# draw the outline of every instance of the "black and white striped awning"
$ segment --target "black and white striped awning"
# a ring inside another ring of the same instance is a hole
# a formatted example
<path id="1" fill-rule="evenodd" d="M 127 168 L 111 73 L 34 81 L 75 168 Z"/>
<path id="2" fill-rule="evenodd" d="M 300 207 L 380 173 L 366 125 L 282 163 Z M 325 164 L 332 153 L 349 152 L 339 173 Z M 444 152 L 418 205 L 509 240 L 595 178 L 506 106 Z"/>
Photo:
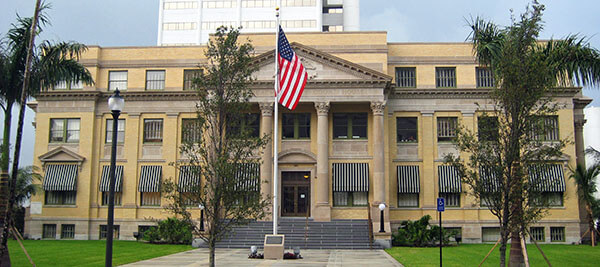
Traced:
<path id="1" fill-rule="evenodd" d="M 368 163 L 333 163 L 332 166 L 333 192 L 369 192 L 369 168 Z"/>
<path id="2" fill-rule="evenodd" d="M 160 186 L 162 174 L 162 166 L 156 165 L 149 165 L 147 166 L 141 166 L 141 170 L 139 183 L 138 190 L 140 192 L 160 192 Z"/>
<path id="3" fill-rule="evenodd" d="M 533 185 L 537 185 L 539 190 L 542 192 L 565 192 L 565 182 L 563 170 L 563 166 L 559 164 L 540 164 L 538 165 L 530 165 L 528 169 L 530 181 Z"/>
<path id="4" fill-rule="evenodd" d="M 101 179 L 100 184 L 100 192 L 106 192 L 110 191 L 110 167 L 108 164 L 107 166 L 103 166 Z M 115 192 L 121 192 L 122 190 L 122 183 L 123 167 L 122 165 L 119 165 L 115 166 Z"/>
<path id="5" fill-rule="evenodd" d="M 181 166 L 179 175 L 178 190 L 180 192 L 193 192 L 199 189 L 200 183 L 200 168 L 197 166 Z"/>
<path id="6" fill-rule="evenodd" d="M 76 191 L 77 187 L 78 165 L 76 164 L 50 164 L 46 165 L 45 176 L 43 183 L 43 189 L 46 191 Z"/>
<path id="7" fill-rule="evenodd" d="M 462 191 L 461 180 L 457 169 L 453 166 L 441 165 L 443 166 L 438 166 L 439 188 L 439 193 L 459 193 Z"/>
<path id="8" fill-rule="evenodd" d="M 479 174 L 480 180 L 482 184 L 483 190 L 486 192 L 498 192 L 501 186 L 500 180 L 499 179 L 499 175 L 498 175 L 494 172 L 493 168 L 489 167 L 480 166 L 479 170 Z"/>
<path id="9" fill-rule="evenodd" d="M 236 182 L 234 184 L 234 191 L 260 191 L 260 165 L 257 163 L 241 163 L 237 164 L 235 173 L 234 178 Z"/>
<path id="10" fill-rule="evenodd" d="M 420 193 L 420 185 L 419 166 L 397 166 L 398 193 Z"/>

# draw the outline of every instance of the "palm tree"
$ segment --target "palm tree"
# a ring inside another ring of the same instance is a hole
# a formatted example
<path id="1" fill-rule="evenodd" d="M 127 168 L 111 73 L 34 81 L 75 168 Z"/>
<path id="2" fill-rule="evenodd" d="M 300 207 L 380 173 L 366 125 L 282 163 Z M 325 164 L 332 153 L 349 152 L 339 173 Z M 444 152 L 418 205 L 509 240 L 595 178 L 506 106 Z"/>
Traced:
<path id="1" fill-rule="evenodd" d="M 20 149 L 24 120 L 25 108 L 28 97 L 34 97 L 42 90 L 49 90 L 57 83 L 63 81 L 69 84 L 73 82 L 82 82 L 86 84 L 93 84 L 92 76 L 87 69 L 77 62 L 80 56 L 87 48 L 86 46 L 75 42 L 64 42 L 54 43 L 46 41 L 31 49 L 31 69 L 28 81 L 25 83 L 27 87 L 23 99 L 22 92 L 30 41 L 42 32 L 44 26 L 48 23 L 48 19 L 44 11 L 50 7 L 44 3 L 39 9 L 39 19 L 17 17 L 17 23 L 13 24 L 6 37 L 7 48 L 3 51 L 5 56 L 2 60 L 0 70 L 0 93 L 3 103 L 2 107 L 5 114 L 3 142 L 1 147 L 0 170 L 7 172 L 9 165 L 9 151 L 12 109 L 15 103 L 20 104 L 19 118 L 13 163 L 9 194 L 2 194 L 0 198 L 9 203 L 10 208 L 15 202 L 15 192 L 18 169 Z M 5 230 L 1 235 L 1 248 L 0 255 L 4 253 L 7 235 Z M 31 35 L 32 25 L 36 25 L 35 33 Z M 9 259 L 4 258 L 0 259 L 0 265 Z M 6 217 L 10 217 L 11 209 L 8 209 Z M 7 229 L 6 225 L 0 225 L 0 229 Z M 7 220 L 1 220 L 2 224 L 6 224 Z"/>
<path id="2" fill-rule="evenodd" d="M 597 190 L 597 183 L 596 178 L 600 173 L 600 164 L 597 163 L 586 169 L 584 165 L 578 164 L 573 172 L 571 176 L 575 181 L 577 185 L 579 193 L 580 200 L 585 204 L 586 211 L 588 212 L 588 216 L 589 230 L 591 237 L 592 246 L 595 246 L 595 235 L 593 217 L 593 206 L 596 201 L 594 194 Z"/>
<path id="3" fill-rule="evenodd" d="M 500 265 L 505 266 L 506 242 L 511 235 L 510 265 L 516 265 L 523 262 L 521 243 L 521 234 L 535 217 L 524 213 L 524 206 L 528 201 L 522 192 L 526 176 L 522 171 L 518 171 L 521 165 L 527 162 L 527 131 L 531 116 L 551 110 L 546 97 L 552 95 L 553 87 L 572 86 L 572 82 L 586 86 L 596 86 L 600 81 L 600 52 L 587 43 L 587 39 L 572 34 L 561 40 L 551 40 L 543 43 L 538 40 L 539 34 L 543 29 L 542 14 L 545 7 L 534 0 L 531 7 L 527 8 L 526 12 L 517 17 L 513 17 L 511 25 L 504 27 L 478 17 L 469 22 L 472 31 L 468 38 L 472 42 L 474 54 L 481 65 L 490 68 L 494 75 L 497 86 L 489 93 L 506 123 L 505 135 L 507 139 L 503 140 L 502 149 L 505 156 L 503 165 L 502 214 L 499 218 L 501 227 L 502 239 L 500 250 Z"/>

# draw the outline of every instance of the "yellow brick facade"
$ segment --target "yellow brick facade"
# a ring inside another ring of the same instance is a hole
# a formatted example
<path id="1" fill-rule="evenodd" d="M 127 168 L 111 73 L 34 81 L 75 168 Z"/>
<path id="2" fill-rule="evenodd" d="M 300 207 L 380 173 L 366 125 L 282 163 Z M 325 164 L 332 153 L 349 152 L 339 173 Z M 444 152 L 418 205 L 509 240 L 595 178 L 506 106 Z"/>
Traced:
<path id="1" fill-rule="evenodd" d="M 304 60 L 310 79 L 300 103 L 294 113 L 310 113 L 310 138 L 301 140 L 279 140 L 280 172 L 301 171 L 310 172 L 310 214 L 315 220 L 366 219 L 369 210 L 378 226 L 379 212 L 375 206 L 339 207 L 334 204 L 332 165 L 336 163 L 367 163 L 369 167 L 369 204 L 386 203 L 385 221 L 388 232 L 404 220 L 415 220 L 428 213 L 437 221 L 436 200 L 439 192 L 437 167 L 443 163 L 443 154 L 454 149 L 452 144 L 437 141 L 437 117 L 457 117 L 460 125 L 473 130 L 477 129 L 478 103 L 484 109 L 491 110 L 489 102 L 476 86 L 476 62 L 470 45 L 465 43 L 388 43 L 386 32 L 343 32 L 339 33 L 289 33 L 288 37 L 298 55 Z M 132 239 L 139 226 L 153 225 L 152 220 L 170 216 L 162 207 L 142 206 L 138 189 L 141 166 L 162 165 L 162 178 L 177 181 L 177 171 L 170 163 L 185 160 L 180 153 L 182 119 L 195 117 L 193 93 L 183 90 L 184 72 L 206 62 L 203 46 L 183 47 L 90 47 L 80 60 L 93 74 L 95 84 L 78 90 L 44 92 L 31 106 L 36 110 L 36 132 L 34 165 L 44 168 L 48 164 L 64 161 L 79 164 L 75 205 L 46 205 L 44 193 L 32 197 L 30 212 L 26 219 L 26 234 L 32 238 L 42 238 L 44 225 L 56 225 L 56 237 L 60 238 L 61 224 L 75 224 L 75 239 L 99 239 L 100 225 L 106 225 L 107 207 L 102 205 L 102 196 L 99 187 L 103 167 L 110 164 L 110 145 L 106 143 L 106 121 L 111 118 L 106 103 L 108 95 L 109 71 L 127 71 L 127 89 L 123 93 L 126 103 L 121 119 L 125 119 L 125 141 L 118 145 L 117 164 L 124 167 L 121 205 L 115 208 L 115 224 L 120 226 L 119 239 Z M 551 208 L 539 225 L 545 228 L 545 241 L 550 242 L 550 227 L 564 227 L 566 242 L 577 242 L 580 234 L 580 217 L 575 185 L 569 175 L 566 166 L 574 166 L 581 148 L 573 141 L 564 149 L 565 189 L 563 206 Z M 461 228 L 464 242 L 482 242 L 482 227 L 497 227 L 497 219 L 465 192 L 468 186 L 464 185 L 459 207 L 447 209 L 444 214 L 444 226 Z M 258 83 L 252 86 L 256 96 L 251 99 L 255 111 L 261 114 L 261 130 L 270 129 L 263 122 L 273 120 L 268 104 L 272 102 L 272 88 L 274 36 L 270 34 L 248 34 L 241 37 L 251 40 L 259 57 L 271 55 L 260 66 L 256 76 Z M 574 140 L 582 129 L 576 126 L 583 120 L 582 109 L 587 103 L 576 87 L 555 99 L 565 105 L 557 112 L 560 138 Z M 420 189 L 417 207 L 398 208 L 397 165 L 419 167 Z M 333 116 L 337 113 L 367 113 L 367 138 L 340 140 L 333 135 Z M 75 143 L 49 143 L 50 120 L 58 118 L 80 118 L 79 141 Z M 398 117 L 417 117 L 418 141 L 413 143 L 398 143 L 396 139 L 396 121 Z M 162 144 L 143 143 L 144 119 L 163 119 Z M 413 88 L 397 88 L 394 78 L 396 67 L 415 67 L 417 85 Z M 456 88 L 436 88 L 436 67 L 453 67 L 456 71 Z M 148 70 L 165 70 L 164 90 L 146 91 L 146 74 Z M 272 194 L 272 157 L 263 162 L 261 177 L 268 185 L 261 188 L 262 194 Z M 328 142 L 319 146 L 319 135 Z M 199 218 L 199 209 L 194 209 L 194 217 Z M 319 157 L 320 151 L 326 151 L 327 155 Z M 321 122 L 328 127 L 319 130 Z M 281 134 L 281 116 L 278 125 Z"/>

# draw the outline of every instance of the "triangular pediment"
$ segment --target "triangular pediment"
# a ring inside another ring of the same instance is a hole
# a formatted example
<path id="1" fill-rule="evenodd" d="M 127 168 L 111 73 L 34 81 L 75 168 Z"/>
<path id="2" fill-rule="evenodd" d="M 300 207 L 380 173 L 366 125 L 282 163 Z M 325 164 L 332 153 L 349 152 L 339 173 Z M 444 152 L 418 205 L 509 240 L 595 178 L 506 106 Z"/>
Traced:
<path id="1" fill-rule="evenodd" d="M 315 82 L 342 82 L 379 83 L 389 83 L 393 78 L 383 73 L 349 61 L 319 50 L 295 42 L 290 45 L 298 57 L 299 57 L 309 76 L 308 83 Z M 257 82 L 268 82 L 274 80 L 275 66 L 275 50 L 273 49 L 254 58 L 254 64 L 258 65 L 259 70 L 254 73 L 254 77 Z"/>
<path id="2" fill-rule="evenodd" d="M 68 149 L 63 146 L 60 146 L 46 153 L 39 156 L 40 161 L 44 164 L 52 162 L 68 162 L 81 164 L 86 158 Z"/>

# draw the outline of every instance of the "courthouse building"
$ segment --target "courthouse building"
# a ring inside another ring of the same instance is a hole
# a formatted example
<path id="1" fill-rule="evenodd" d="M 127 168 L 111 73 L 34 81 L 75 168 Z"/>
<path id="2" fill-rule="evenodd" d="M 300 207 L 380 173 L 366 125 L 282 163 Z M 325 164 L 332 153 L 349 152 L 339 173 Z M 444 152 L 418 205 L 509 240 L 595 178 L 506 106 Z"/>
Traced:
<path id="1" fill-rule="evenodd" d="M 415 220 L 429 213 L 437 223 L 436 198 L 445 196 L 444 226 L 461 230 L 463 242 L 496 242 L 498 235 L 498 220 L 467 192 L 468 188 L 443 160 L 445 154 L 459 152 L 452 142 L 457 125 L 476 131 L 483 110 L 493 110 L 487 95 L 494 80 L 489 70 L 478 66 L 470 43 L 388 43 L 386 32 L 288 33 L 288 38 L 307 70 L 309 79 L 298 107 L 293 112 L 281 108 L 279 126 L 279 151 L 274 152 L 272 142 L 263 151 L 261 165 L 247 170 L 260 173 L 262 194 L 272 195 L 273 157 L 279 157 L 280 199 L 279 217 L 308 215 L 316 221 L 347 219 L 367 219 L 370 210 L 375 224 L 379 224 L 378 203 L 386 203 L 384 222 L 387 234 L 404 220 Z M 36 112 L 36 132 L 34 164 L 43 170 L 42 192 L 34 196 L 26 220 L 26 235 L 31 238 L 97 239 L 106 237 L 107 185 L 112 120 L 106 101 L 117 87 L 121 90 L 126 103 L 119 122 L 115 219 L 119 240 L 134 239 L 134 233 L 155 224 L 152 220 L 170 216 L 163 208 L 167 201 L 160 193 L 160 181 L 169 179 L 181 183 L 195 182 L 185 169 L 177 170 L 169 163 L 186 161 L 178 150 L 183 138 L 182 129 L 195 115 L 195 94 L 190 81 L 199 65 L 206 64 L 205 46 L 158 47 L 91 47 L 79 61 L 92 73 L 96 85 L 60 84 L 53 90 L 42 93 L 31 106 Z M 553 202 L 548 214 L 531 228 L 532 237 L 543 242 L 578 242 L 580 235 L 580 215 L 576 187 L 567 170 L 583 159 L 583 108 L 592 100 L 581 95 L 581 87 L 563 89 L 554 99 L 563 106 L 545 120 L 554 128 L 543 137 L 549 142 L 560 139 L 572 140 L 564 149 L 564 155 L 536 174 Z M 242 34 L 242 39 L 249 38 L 256 49 L 255 61 L 260 68 L 250 86 L 256 95 L 251 100 L 255 119 L 248 122 L 260 134 L 273 134 L 274 34 L 270 33 Z M 199 209 L 194 209 L 194 217 L 199 218 Z"/>

